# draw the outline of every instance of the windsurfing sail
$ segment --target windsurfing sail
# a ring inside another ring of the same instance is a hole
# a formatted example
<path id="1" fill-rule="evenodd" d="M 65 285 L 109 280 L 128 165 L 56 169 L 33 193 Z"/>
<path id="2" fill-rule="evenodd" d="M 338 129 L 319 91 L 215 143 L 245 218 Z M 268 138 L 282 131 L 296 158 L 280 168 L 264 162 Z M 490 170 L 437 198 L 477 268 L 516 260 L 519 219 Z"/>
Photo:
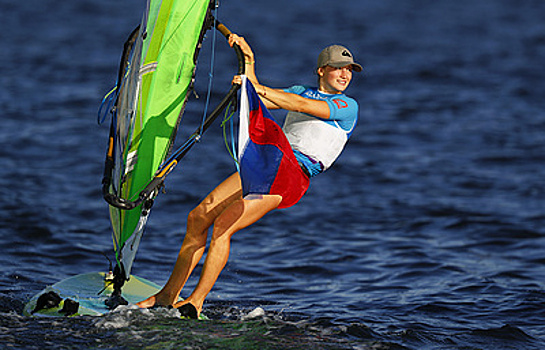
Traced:
<path id="1" fill-rule="evenodd" d="M 178 150 L 172 153 L 172 148 L 188 97 L 193 87 L 198 53 L 206 31 L 214 26 L 227 37 L 231 32 L 215 20 L 213 12 L 217 5 L 215 0 L 148 0 L 141 24 L 129 37 L 124 47 L 116 89 L 110 98 L 115 100 L 111 109 L 112 119 L 103 182 L 103 196 L 109 204 L 116 264 L 114 283 L 118 292 L 125 281 L 129 278 L 132 265 L 149 215 L 149 211 L 165 177 L 195 143 L 206 129 L 236 95 L 238 87 L 233 85 L 226 96 L 203 123 Z M 235 45 L 240 74 L 244 73 L 244 62 L 240 49 Z"/>

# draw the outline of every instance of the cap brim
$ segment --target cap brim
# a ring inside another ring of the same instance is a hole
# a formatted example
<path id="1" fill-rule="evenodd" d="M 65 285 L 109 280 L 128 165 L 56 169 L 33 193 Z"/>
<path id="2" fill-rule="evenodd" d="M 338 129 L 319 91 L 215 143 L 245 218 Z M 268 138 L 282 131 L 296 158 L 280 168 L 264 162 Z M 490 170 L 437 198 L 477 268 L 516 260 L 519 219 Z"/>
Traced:
<path id="1" fill-rule="evenodd" d="M 359 72 L 363 71 L 363 67 L 359 64 L 357 63 L 353 63 L 352 66 L 353 66 L 353 70 L 357 72 Z"/>
<path id="2" fill-rule="evenodd" d="M 360 72 L 364 69 L 363 68 L 360 64 L 354 62 L 350 62 L 339 62 L 331 63 L 327 64 L 333 67 L 338 68 L 339 68 L 351 65 L 353 70 L 356 72 Z"/>

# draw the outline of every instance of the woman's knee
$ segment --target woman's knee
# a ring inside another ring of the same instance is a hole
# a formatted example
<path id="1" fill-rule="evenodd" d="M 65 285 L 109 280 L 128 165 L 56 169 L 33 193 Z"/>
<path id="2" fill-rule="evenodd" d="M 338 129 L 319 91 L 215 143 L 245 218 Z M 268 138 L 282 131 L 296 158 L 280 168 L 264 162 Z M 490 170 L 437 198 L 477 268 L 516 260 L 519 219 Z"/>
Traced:
<path id="1" fill-rule="evenodd" d="M 188 214 L 187 223 L 187 233 L 199 236 L 203 235 L 206 237 L 207 230 L 211 225 L 212 219 L 208 218 L 205 210 L 201 204 L 195 208 Z"/>
<path id="2" fill-rule="evenodd" d="M 244 213 L 244 205 L 242 200 L 236 201 L 226 210 L 225 210 L 214 220 L 213 225 L 212 239 L 216 240 L 220 238 L 230 238 L 239 228 L 239 223 L 241 218 Z"/>

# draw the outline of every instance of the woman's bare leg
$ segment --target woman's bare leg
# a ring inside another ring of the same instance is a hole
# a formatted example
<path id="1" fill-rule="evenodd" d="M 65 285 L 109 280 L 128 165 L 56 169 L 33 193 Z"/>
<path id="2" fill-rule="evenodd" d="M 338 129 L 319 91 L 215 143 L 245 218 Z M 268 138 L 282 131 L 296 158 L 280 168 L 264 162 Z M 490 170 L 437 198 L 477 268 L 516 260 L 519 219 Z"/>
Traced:
<path id="1" fill-rule="evenodd" d="M 256 222 L 266 214 L 272 210 L 276 209 L 283 198 L 277 195 L 265 195 L 258 199 L 249 200 L 243 199 L 236 200 L 217 217 L 214 223 L 213 234 L 209 249 L 198 284 L 193 292 L 185 301 L 177 303 L 173 306 L 178 307 L 187 303 L 193 304 L 200 315 L 204 301 L 226 264 L 229 256 L 231 238 L 234 233 Z"/>
<path id="2" fill-rule="evenodd" d="M 144 309 L 156 305 L 166 306 L 171 305 L 177 300 L 182 289 L 193 270 L 203 255 L 205 248 L 208 230 L 218 216 L 232 203 L 237 200 L 242 198 L 241 180 L 237 172 L 228 178 L 219 185 L 188 215 L 187 228 L 186 234 L 176 262 L 173 270 L 169 279 L 163 288 L 156 294 L 136 304 Z"/>

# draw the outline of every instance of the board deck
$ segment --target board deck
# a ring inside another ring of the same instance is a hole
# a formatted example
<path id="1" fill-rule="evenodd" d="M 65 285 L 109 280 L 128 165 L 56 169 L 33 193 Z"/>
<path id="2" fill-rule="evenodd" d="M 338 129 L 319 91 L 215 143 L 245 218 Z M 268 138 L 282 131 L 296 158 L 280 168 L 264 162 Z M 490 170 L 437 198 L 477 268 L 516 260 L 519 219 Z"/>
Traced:
<path id="1" fill-rule="evenodd" d="M 106 274 L 102 272 L 93 272 L 76 275 L 68 278 L 49 286 L 41 292 L 32 297 L 28 303 L 24 307 L 23 314 L 29 316 L 65 317 L 65 314 L 60 312 L 63 308 L 65 299 L 69 298 L 79 303 L 79 310 L 74 315 L 83 315 L 100 316 L 110 312 L 105 302 L 108 297 L 113 291 L 113 287 L 105 281 Z M 134 304 L 158 292 L 161 287 L 155 283 L 146 279 L 131 274 L 131 278 L 124 285 L 122 291 L 122 295 L 130 304 Z M 58 306 L 48 309 L 43 309 L 33 313 L 38 299 L 41 295 L 51 291 L 56 293 L 63 299 Z M 99 291 L 104 290 L 99 296 Z M 202 314 L 200 318 L 205 318 Z"/>

